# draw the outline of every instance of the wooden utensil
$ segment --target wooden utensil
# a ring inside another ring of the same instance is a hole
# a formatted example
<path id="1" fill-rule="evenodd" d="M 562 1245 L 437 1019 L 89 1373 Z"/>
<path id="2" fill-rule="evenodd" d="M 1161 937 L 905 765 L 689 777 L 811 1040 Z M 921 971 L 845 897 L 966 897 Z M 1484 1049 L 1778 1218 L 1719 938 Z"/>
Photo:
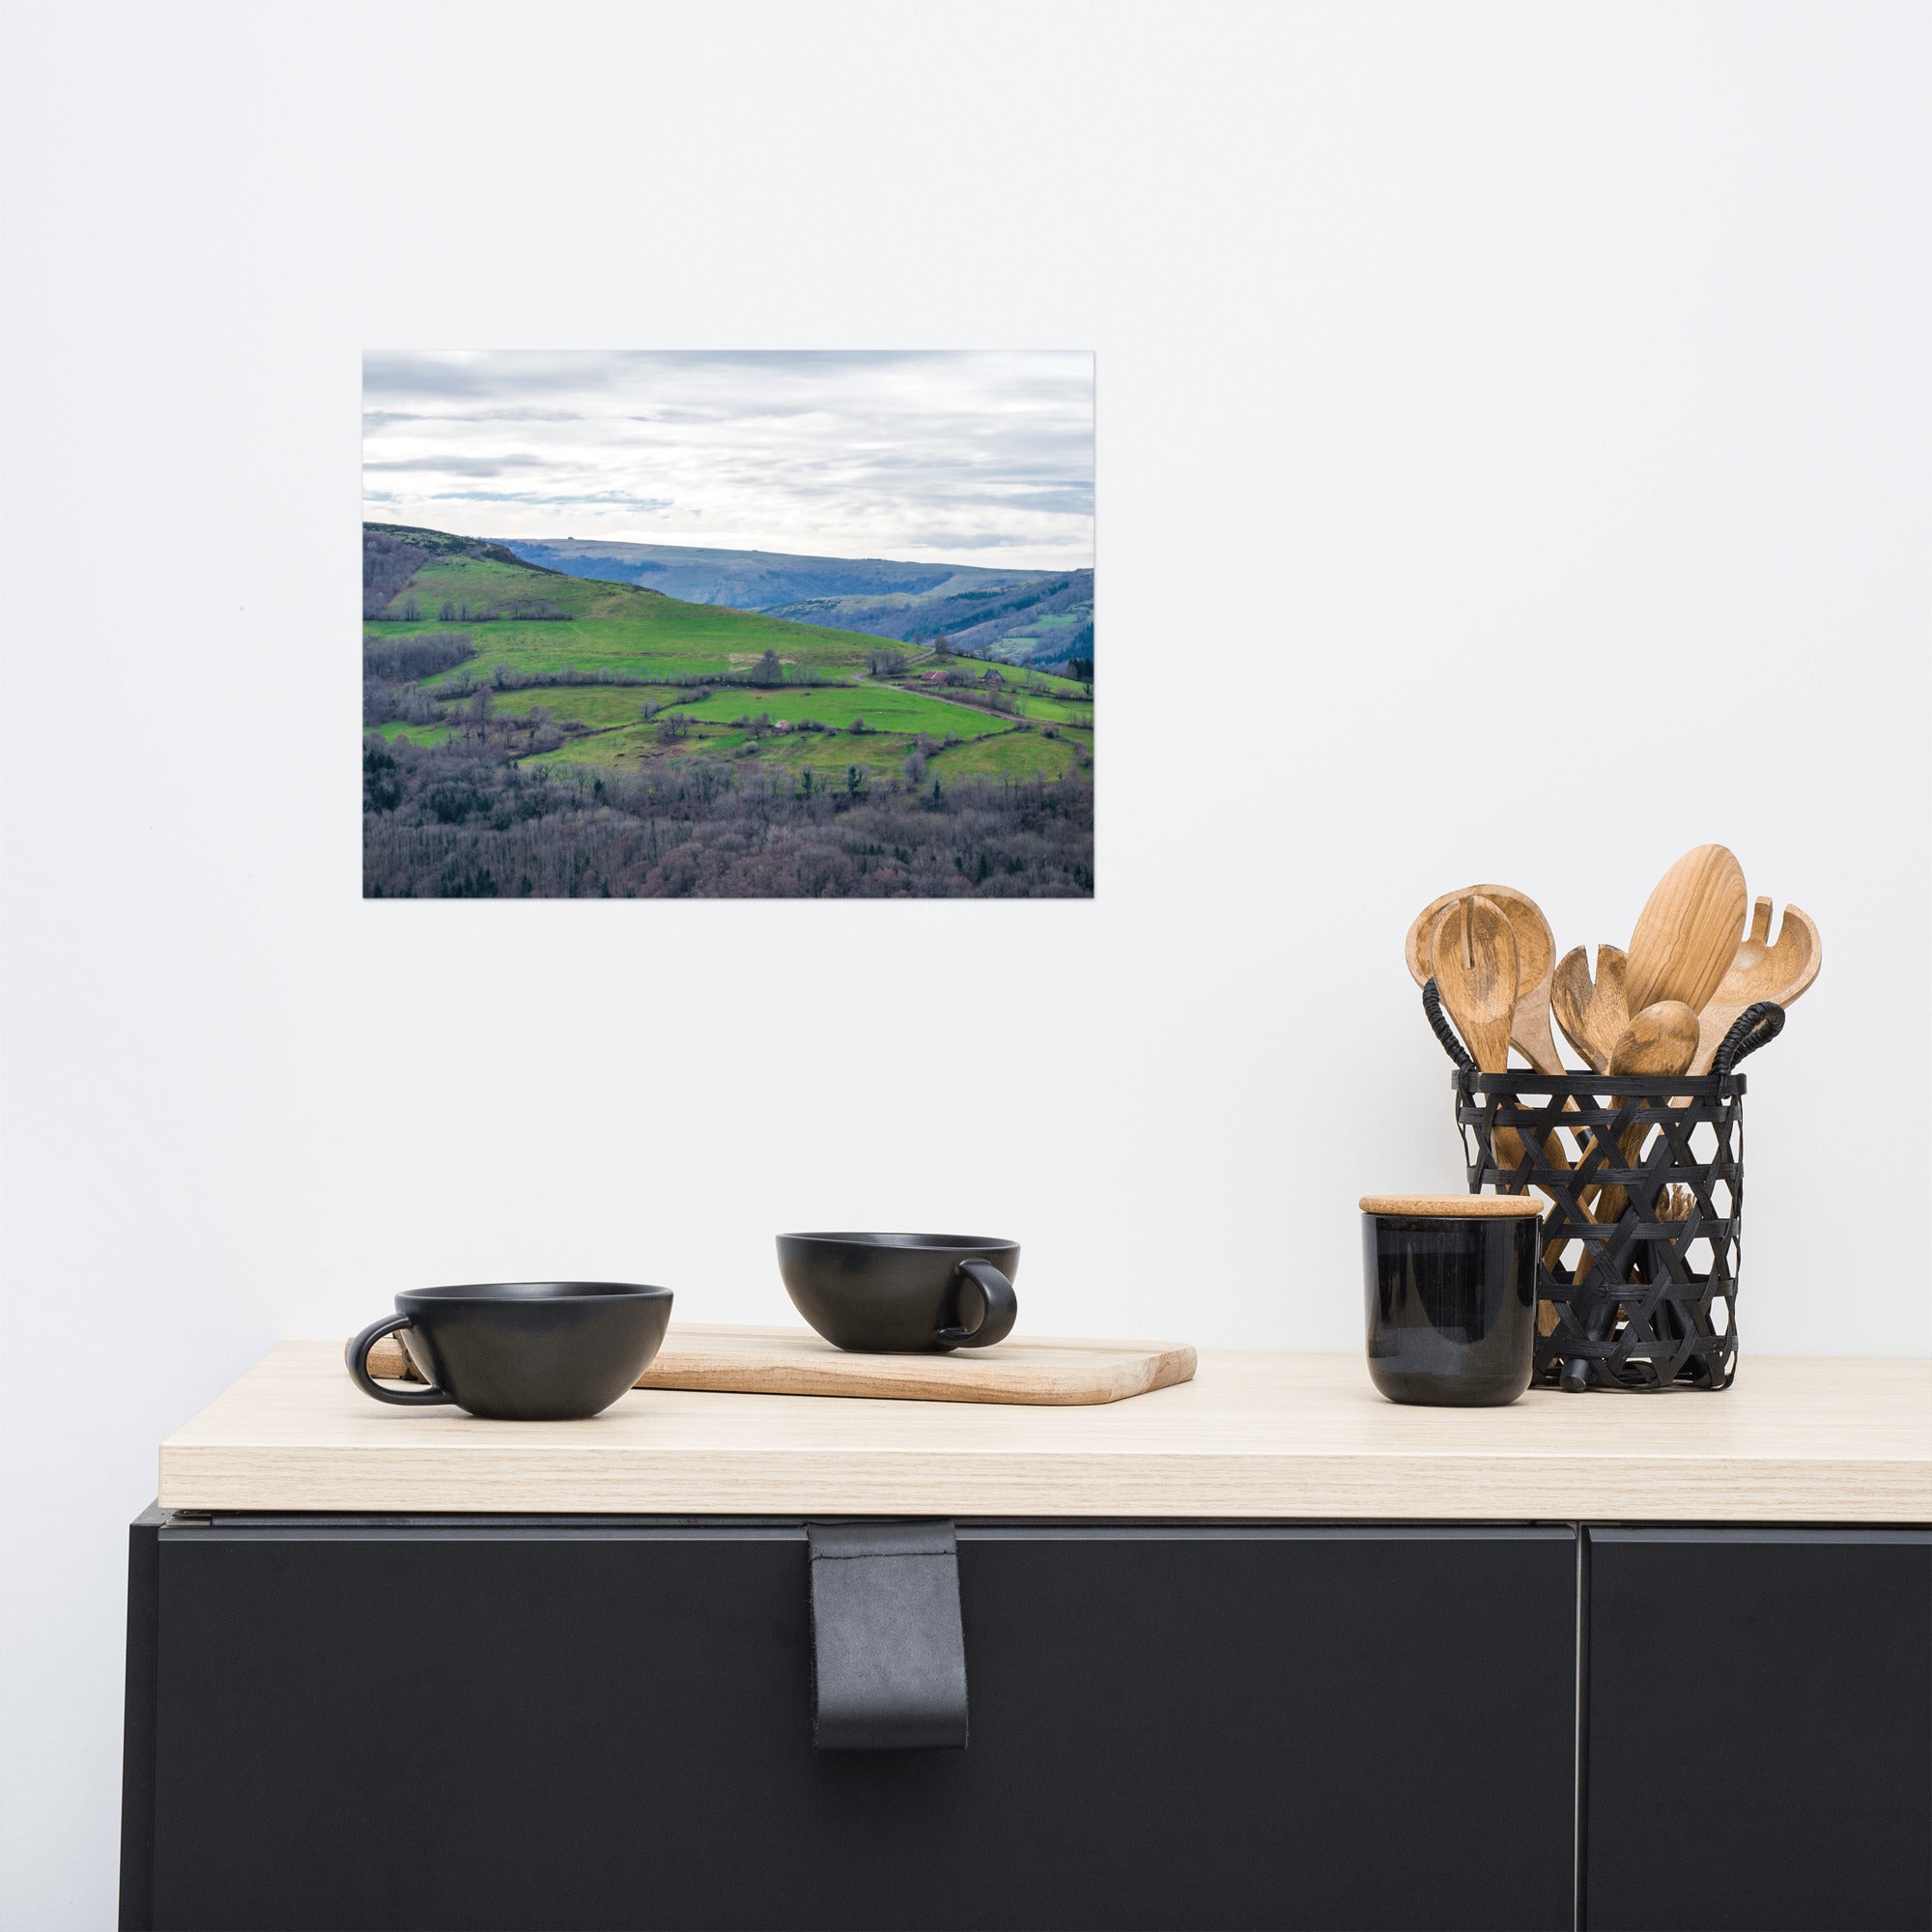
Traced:
<path id="1" fill-rule="evenodd" d="M 1628 1008 L 1637 1015 L 1656 1004 L 1681 1002 L 1698 1013 L 1711 1000 L 1733 962 L 1745 925 L 1748 898 L 1741 865 L 1724 846 L 1713 844 L 1697 847 L 1677 861 L 1653 890 L 1634 929 L 1628 955 L 1626 980 Z"/>
<path id="2" fill-rule="evenodd" d="M 1596 978 L 1592 982 L 1583 947 L 1574 948 L 1555 967 L 1552 983 L 1552 1002 L 1556 1018 L 1566 1037 L 1594 1073 L 1607 1072 L 1614 1048 L 1630 1022 L 1626 992 L 1626 955 L 1620 948 L 1605 944 L 1598 947 Z"/>
<path id="3" fill-rule="evenodd" d="M 1606 1072 L 1615 1077 L 1666 1077 L 1686 1073 L 1698 1047 L 1699 1017 L 1685 1002 L 1659 1002 L 1637 1014 L 1615 1044 Z M 1608 1186 L 1602 1190 L 1592 1215 L 1600 1223 L 1614 1223 L 1621 1215 L 1628 1195 L 1621 1186 Z M 1639 1126 L 1626 1129 L 1619 1142 L 1619 1167 L 1632 1166 L 1646 1130 Z"/>
<path id="4" fill-rule="evenodd" d="M 1500 908 L 1510 924 L 1518 953 L 1518 985 L 1509 1032 L 1512 1042 L 1535 1070 L 1553 1075 L 1565 1071 L 1550 1030 L 1551 979 L 1555 955 L 1550 925 L 1536 902 L 1515 889 L 1492 885 L 1477 885 L 1445 895 L 1429 903 L 1411 923 L 1405 945 L 1406 964 L 1418 987 L 1427 981 L 1434 969 L 1429 948 L 1435 926 L 1447 906 L 1473 895 L 1485 897 Z"/>
<path id="5" fill-rule="evenodd" d="M 1482 1072 L 1502 1073 L 1507 1070 L 1512 1023 L 1517 1008 L 1518 954 L 1512 923 L 1497 903 L 1477 893 L 1452 901 L 1439 912 L 1428 939 L 1428 953 L 1441 1003 Z M 1498 1167 L 1506 1171 L 1521 1166 L 1524 1151 L 1520 1136 L 1512 1128 L 1497 1127 L 1492 1135 L 1492 1151 Z M 1545 1141 L 1546 1157 L 1554 1165 L 1566 1165 L 1559 1142 L 1552 1135 Z"/>
<path id="6" fill-rule="evenodd" d="M 1699 1015 L 1690 1003 L 1668 1000 L 1653 1003 L 1637 1012 L 1614 1046 L 1606 1072 L 1615 1077 L 1668 1077 L 1686 1072 L 1695 1053 L 1699 1035 Z"/>
<path id="7" fill-rule="evenodd" d="M 1431 929 L 1428 955 L 1442 1004 L 1482 1072 L 1506 1072 L 1518 980 L 1518 949 L 1509 920 L 1497 903 L 1478 894 L 1467 894 L 1441 908 Z"/>
<path id="8" fill-rule="evenodd" d="M 1477 892 L 1450 901 L 1438 913 L 1427 938 L 1423 954 L 1433 969 L 1438 997 L 1482 1072 L 1505 1073 L 1516 1021 L 1522 1009 L 1517 991 L 1504 992 L 1520 977 L 1515 923 L 1497 902 Z M 1510 1171 L 1521 1167 L 1525 1148 L 1514 1128 L 1497 1127 L 1492 1135 L 1492 1151 L 1499 1170 Z M 1543 1038 L 1539 1049 L 1561 1071 L 1561 1065 L 1548 1038 L 1548 967 L 1545 965 L 1539 999 Z M 1551 1167 L 1568 1167 L 1568 1157 L 1559 1137 L 1551 1133 L 1543 1142 L 1545 1158 Z M 1519 895 L 1542 933 L 1543 958 L 1549 956 L 1548 927 L 1538 908 Z"/>
<path id="9" fill-rule="evenodd" d="M 1698 1045 L 1698 1015 L 1686 1002 L 1662 1002 L 1640 1011 L 1615 1044 L 1606 1072 L 1615 1077 L 1668 1077 L 1687 1072 Z M 1589 1210 L 1596 1222 L 1613 1226 L 1621 1217 L 1628 1196 L 1622 1185 L 1603 1187 Z M 1618 1143 L 1618 1167 L 1628 1169 L 1634 1165 L 1650 1128 L 1641 1124 L 1625 1129 Z M 1599 1340 L 1615 1318 L 1615 1297 L 1606 1294 L 1604 1305 L 1587 1322 L 1587 1333 Z M 1561 1382 L 1567 1387 L 1580 1388 L 1587 1379 L 1587 1362 L 1575 1356 L 1566 1363 Z M 1578 1264 L 1574 1280 L 1579 1287 L 1586 1281 L 1591 1263 L 1587 1253 Z"/>
<path id="10" fill-rule="evenodd" d="M 1728 970 L 1700 1015 L 1699 1045 L 1690 1070 L 1700 1075 L 1710 1071 L 1724 1036 L 1746 1009 L 1763 999 L 1787 1007 L 1813 983 L 1822 962 L 1822 945 L 1815 923 L 1794 904 L 1786 904 L 1776 943 L 1769 941 L 1773 900 L 1761 895 L 1754 902 L 1750 928 L 1736 948 Z"/>

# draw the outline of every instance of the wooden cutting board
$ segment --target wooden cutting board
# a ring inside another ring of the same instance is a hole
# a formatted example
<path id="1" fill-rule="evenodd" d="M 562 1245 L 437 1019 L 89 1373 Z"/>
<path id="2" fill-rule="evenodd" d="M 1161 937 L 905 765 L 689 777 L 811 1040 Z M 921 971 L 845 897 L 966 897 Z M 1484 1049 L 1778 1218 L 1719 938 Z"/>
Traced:
<path id="1" fill-rule="evenodd" d="M 1061 1406 L 1107 1404 L 1193 1378 L 1197 1353 L 1189 1344 L 1043 1338 L 1005 1342 L 983 1351 L 908 1355 L 851 1353 L 839 1350 L 806 1328 L 673 1325 L 638 1388 Z M 368 1365 L 372 1376 L 395 1380 L 413 1376 L 398 1339 L 389 1335 L 371 1348 Z"/>

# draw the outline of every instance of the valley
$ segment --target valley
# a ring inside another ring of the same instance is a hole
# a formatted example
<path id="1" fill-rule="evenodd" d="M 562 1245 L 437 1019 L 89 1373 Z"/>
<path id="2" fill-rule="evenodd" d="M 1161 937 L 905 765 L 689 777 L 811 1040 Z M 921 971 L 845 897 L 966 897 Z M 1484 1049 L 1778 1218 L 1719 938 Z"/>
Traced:
<path id="1" fill-rule="evenodd" d="M 524 560 L 583 579 L 633 583 L 685 602 L 724 605 L 820 627 L 845 629 L 917 644 L 943 638 L 958 649 L 1051 670 L 1093 660 L 1094 573 L 1091 568 L 1055 571 L 833 557 L 655 544 L 512 539 L 503 547 Z"/>

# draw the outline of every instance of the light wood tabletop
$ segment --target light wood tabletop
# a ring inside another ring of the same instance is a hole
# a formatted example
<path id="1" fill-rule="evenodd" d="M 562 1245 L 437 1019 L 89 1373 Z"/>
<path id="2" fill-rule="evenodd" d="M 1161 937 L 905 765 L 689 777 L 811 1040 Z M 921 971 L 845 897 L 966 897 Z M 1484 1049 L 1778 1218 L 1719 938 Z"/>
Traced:
<path id="1" fill-rule="evenodd" d="M 1372 1389 L 1360 1355 L 1203 1351 L 1194 1380 L 1103 1406 L 1048 1407 L 637 1389 L 591 1421 L 491 1423 L 447 1407 L 409 1411 L 369 1401 L 348 1379 L 339 1342 L 285 1342 L 160 1446 L 159 1503 L 173 1510 L 247 1511 L 636 1513 L 1661 1521 L 1920 1522 L 1932 1520 L 1932 1361 L 1746 1357 L 1730 1391 L 1645 1396 L 1533 1390 L 1510 1407 L 1458 1410 L 1392 1406 Z"/>

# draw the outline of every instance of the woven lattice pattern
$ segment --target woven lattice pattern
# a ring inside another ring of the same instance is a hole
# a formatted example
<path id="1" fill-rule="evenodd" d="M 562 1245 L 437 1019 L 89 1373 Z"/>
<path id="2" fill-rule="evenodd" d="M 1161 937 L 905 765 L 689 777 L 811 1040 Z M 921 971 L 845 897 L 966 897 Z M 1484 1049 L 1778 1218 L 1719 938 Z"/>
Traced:
<path id="1" fill-rule="evenodd" d="M 1533 1187 L 1547 1197 L 1536 1380 L 1554 1384 L 1569 1361 L 1587 1374 L 1588 1387 L 1646 1390 L 1728 1387 L 1735 1371 L 1737 1340 L 1734 1317 L 1741 1230 L 1744 1077 L 1735 1075 L 1660 1080 L 1589 1075 L 1490 1074 L 1464 1069 L 1452 1075 L 1471 1190 L 1520 1194 Z"/>

